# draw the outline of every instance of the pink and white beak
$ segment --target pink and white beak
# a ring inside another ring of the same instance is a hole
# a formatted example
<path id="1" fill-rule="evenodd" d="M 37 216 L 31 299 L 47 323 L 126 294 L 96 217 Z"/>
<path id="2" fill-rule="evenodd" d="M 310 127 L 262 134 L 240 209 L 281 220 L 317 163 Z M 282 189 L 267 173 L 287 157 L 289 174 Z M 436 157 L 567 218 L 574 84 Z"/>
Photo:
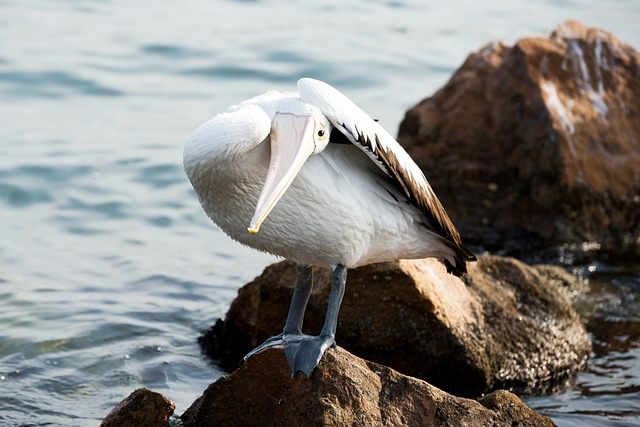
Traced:
<path id="1" fill-rule="evenodd" d="M 310 116 L 300 116 L 288 113 L 276 113 L 272 125 L 270 136 L 271 155 L 268 173 L 248 230 L 252 234 L 258 233 L 260 226 L 289 187 L 306 161 L 315 149 L 315 142 L 314 135 L 316 127 L 316 120 Z"/>

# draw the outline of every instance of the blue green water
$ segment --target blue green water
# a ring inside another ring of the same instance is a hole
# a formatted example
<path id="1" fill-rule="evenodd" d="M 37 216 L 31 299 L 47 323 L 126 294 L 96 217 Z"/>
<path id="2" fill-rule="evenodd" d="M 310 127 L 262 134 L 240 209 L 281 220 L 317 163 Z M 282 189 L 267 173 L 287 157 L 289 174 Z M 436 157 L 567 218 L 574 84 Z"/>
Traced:
<path id="1" fill-rule="evenodd" d="M 394 134 L 405 110 L 443 85 L 468 54 L 495 38 L 511 43 L 524 36 L 547 36 L 554 27 L 570 17 L 609 30 L 636 48 L 640 47 L 640 3 L 633 1 L 476 2 L 461 0 L 445 2 L 340 0 L 298 3 L 281 0 L 154 2 L 126 2 L 122 0 L 1 0 L 0 5 L 0 426 L 39 425 L 96 426 L 115 404 L 142 385 L 163 393 L 176 403 L 179 415 L 221 372 L 200 354 L 196 341 L 200 331 L 224 315 L 237 290 L 275 259 L 236 245 L 212 225 L 201 210 L 181 168 L 182 147 L 192 129 L 227 106 L 270 89 L 292 90 L 300 76 L 321 78 L 338 87 Z M 579 376 L 575 388 L 561 395 L 527 400 L 562 426 L 640 424 L 640 363 L 638 317 L 639 274 L 601 276 L 584 311 L 602 331 L 589 372 Z"/>

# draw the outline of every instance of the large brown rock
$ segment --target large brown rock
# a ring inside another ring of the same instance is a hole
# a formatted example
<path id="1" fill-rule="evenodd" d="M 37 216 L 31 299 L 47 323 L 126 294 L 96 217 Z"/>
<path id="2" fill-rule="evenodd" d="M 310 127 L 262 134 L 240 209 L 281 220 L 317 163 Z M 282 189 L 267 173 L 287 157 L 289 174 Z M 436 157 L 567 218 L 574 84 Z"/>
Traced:
<path id="1" fill-rule="evenodd" d="M 558 267 L 531 267 L 514 259 L 482 256 L 477 263 L 470 264 L 466 283 L 447 273 L 443 265 L 432 259 L 403 261 L 365 266 L 350 271 L 337 329 L 337 342 L 351 352 L 366 359 L 389 366 L 405 374 L 420 378 L 456 395 L 475 396 L 497 388 L 507 388 L 522 392 L 540 392 L 562 388 L 587 359 L 591 345 L 583 325 L 571 305 L 570 296 L 575 294 L 582 283 Z M 227 367 L 236 368 L 243 355 L 269 337 L 281 332 L 286 318 L 295 279 L 295 265 L 285 261 L 266 268 L 262 275 L 241 289 L 231 306 L 224 322 L 219 322 L 202 343 L 215 359 L 226 353 Z M 310 298 L 303 329 L 309 334 L 318 334 L 322 326 L 330 289 L 329 271 L 317 268 L 314 272 L 314 289 Z"/>
<path id="2" fill-rule="evenodd" d="M 211 385 L 181 417 L 185 427 L 206 426 L 251 426 L 258 425 L 281 426 L 442 426 L 555 426 L 551 420 L 534 412 L 514 395 L 503 390 L 484 397 L 481 402 L 453 396 L 423 381 L 403 375 L 389 368 L 372 363 L 356 357 L 338 347 L 327 351 L 310 378 L 292 379 L 283 350 L 279 348 L 270 348 L 256 355 L 231 375 L 220 379 Z"/>
<path id="3" fill-rule="evenodd" d="M 443 88 L 408 111 L 400 127 L 398 139 L 424 171 L 466 241 L 492 249 L 507 249 L 521 254 L 532 246 L 537 248 L 569 243 L 578 249 L 607 249 L 603 252 L 636 256 L 640 254 L 640 98 L 640 55 L 631 47 L 605 31 L 570 21 L 557 28 L 549 38 L 525 38 L 510 47 L 500 42 L 492 42 L 471 55 Z M 585 246 L 582 242 L 597 242 Z"/>
<path id="4" fill-rule="evenodd" d="M 175 410 L 175 404 L 161 394 L 145 388 L 140 388 L 133 392 L 121 402 L 108 414 L 99 427 L 170 427 L 169 419 Z"/>

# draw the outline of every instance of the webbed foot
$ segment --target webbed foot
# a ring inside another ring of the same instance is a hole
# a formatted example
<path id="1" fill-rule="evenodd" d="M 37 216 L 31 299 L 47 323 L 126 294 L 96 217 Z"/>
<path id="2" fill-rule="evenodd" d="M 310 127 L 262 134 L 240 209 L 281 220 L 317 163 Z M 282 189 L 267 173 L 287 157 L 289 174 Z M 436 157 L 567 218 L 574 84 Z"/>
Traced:
<path id="1" fill-rule="evenodd" d="M 297 335 L 284 335 L 284 348 L 286 356 L 292 372 L 292 378 L 299 371 L 303 372 L 308 378 L 319 362 L 322 356 L 327 349 L 335 344 L 334 338 L 328 335 L 312 336 L 301 334 Z"/>

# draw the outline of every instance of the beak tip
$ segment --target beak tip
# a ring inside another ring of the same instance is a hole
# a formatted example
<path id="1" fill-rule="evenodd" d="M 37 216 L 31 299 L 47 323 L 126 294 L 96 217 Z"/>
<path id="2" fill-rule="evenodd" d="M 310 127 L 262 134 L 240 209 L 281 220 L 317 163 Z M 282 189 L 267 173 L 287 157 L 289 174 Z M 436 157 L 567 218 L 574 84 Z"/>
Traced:
<path id="1" fill-rule="evenodd" d="M 251 234 L 257 234 L 259 230 L 259 226 L 257 227 L 250 227 L 248 228 L 248 232 Z"/>

